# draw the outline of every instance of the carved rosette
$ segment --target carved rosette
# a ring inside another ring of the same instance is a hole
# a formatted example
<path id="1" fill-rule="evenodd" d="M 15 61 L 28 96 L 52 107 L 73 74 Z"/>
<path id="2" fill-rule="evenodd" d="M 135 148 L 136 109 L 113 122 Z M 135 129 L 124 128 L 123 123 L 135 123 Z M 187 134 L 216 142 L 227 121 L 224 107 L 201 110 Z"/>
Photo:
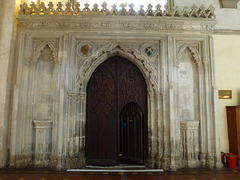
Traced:
<path id="1" fill-rule="evenodd" d="M 34 163 L 36 167 L 46 167 L 50 165 L 50 158 L 52 146 L 52 121 L 48 120 L 34 120 L 33 123 L 35 133 L 34 140 Z"/>
<path id="2" fill-rule="evenodd" d="M 158 49 L 158 45 L 155 43 L 144 43 L 141 47 L 141 54 L 145 55 L 144 56 L 152 61 L 155 61 L 156 60 L 156 56 L 159 54 Z"/>
<path id="3" fill-rule="evenodd" d="M 183 166 L 192 168 L 194 167 L 198 167 L 199 163 L 198 157 L 199 155 L 199 144 L 197 143 L 201 142 L 199 140 L 199 121 L 181 121 L 180 124 L 181 132 L 182 150 L 182 154 Z"/>
<path id="4" fill-rule="evenodd" d="M 91 43 L 89 42 L 82 42 L 78 44 L 77 49 L 77 54 L 79 57 L 83 57 L 84 58 L 89 57 L 92 53 L 93 47 Z"/>

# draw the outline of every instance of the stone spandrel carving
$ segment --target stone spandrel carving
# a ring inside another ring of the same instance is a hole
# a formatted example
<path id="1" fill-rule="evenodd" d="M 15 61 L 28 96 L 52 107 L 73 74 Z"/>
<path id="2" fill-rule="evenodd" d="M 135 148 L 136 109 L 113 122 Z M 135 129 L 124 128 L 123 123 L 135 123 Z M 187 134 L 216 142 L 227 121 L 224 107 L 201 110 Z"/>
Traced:
<path id="1" fill-rule="evenodd" d="M 66 8 L 64 8 L 62 3 L 59 2 L 56 9 L 53 8 L 53 4 L 49 3 L 47 8 L 43 2 L 37 7 L 34 3 L 30 4 L 31 8 L 30 9 L 26 3 L 20 4 L 20 7 L 19 16 L 24 15 L 78 15 L 82 14 L 83 15 L 113 15 L 130 16 L 134 15 L 143 16 L 160 16 L 179 17 L 202 18 L 215 18 L 215 16 L 214 12 L 215 8 L 211 5 L 206 10 L 203 5 L 199 7 L 195 5 L 194 5 L 190 7 L 184 7 L 182 8 L 178 7 L 174 7 L 172 11 L 172 8 L 171 10 L 169 4 L 165 4 L 165 11 L 161 12 L 159 3 L 156 7 L 156 11 L 154 13 L 153 9 L 153 5 L 149 4 L 146 11 L 143 10 L 143 5 L 138 12 L 133 11 L 134 4 L 131 3 L 129 6 L 129 10 L 127 10 L 127 4 L 122 3 L 120 6 L 121 8 L 117 14 L 116 12 L 116 8 L 113 4 L 112 9 L 107 9 L 107 3 L 103 2 L 101 11 L 99 10 L 97 5 L 96 4 L 92 10 L 89 9 L 89 5 L 88 3 L 84 4 L 84 8 L 81 12 L 79 4 L 77 4 L 77 8 L 73 10 L 71 7 L 72 6 L 70 2 L 67 2 L 65 5 Z M 57 12 L 55 13 L 48 13 L 50 12 Z M 32 12 L 36 11 L 36 13 Z"/>
<path id="2" fill-rule="evenodd" d="M 126 44 L 128 44 L 127 46 L 132 48 L 128 48 L 129 53 L 130 52 L 133 51 L 130 49 L 133 49 L 144 56 L 148 59 L 150 63 L 153 62 L 155 62 L 158 58 L 159 43 L 157 42 L 151 42 L 147 43 L 145 42 L 133 43 L 129 42 Z M 103 50 L 107 47 L 104 47 L 109 43 L 103 42 L 99 42 L 93 41 L 95 42 L 86 41 L 82 41 L 78 43 L 77 48 L 77 53 L 79 60 L 85 60 L 89 58 L 91 56 L 97 57 L 98 56 L 98 52 L 100 52 L 100 49 Z"/>
<path id="3" fill-rule="evenodd" d="M 108 42 L 110 43 L 102 42 L 96 42 L 96 40 L 93 44 L 93 42 L 80 42 L 77 49 L 77 54 L 83 48 L 85 44 L 92 44 L 92 52 L 90 56 L 86 57 L 82 55 L 78 56 L 78 57 L 80 61 L 78 66 L 81 67 L 77 75 L 76 84 L 78 89 L 82 89 L 83 80 L 89 73 L 90 69 L 97 65 L 95 64 L 100 62 L 98 62 L 98 60 L 103 58 L 102 57 L 106 55 L 109 57 L 116 55 L 121 55 L 129 59 L 135 59 L 137 64 L 142 67 L 142 70 L 146 72 L 149 76 L 152 85 L 154 90 L 158 91 L 159 86 L 158 88 L 157 77 L 155 73 L 156 69 L 156 65 L 154 65 L 155 62 L 158 57 L 157 55 L 152 57 L 152 62 L 151 60 L 149 61 L 151 58 L 146 55 L 145 56 L 146 52 L 140 52 L 145 50 L 146 49 L 142 50 L 143 44 L 145 48 L 149 48 L 145 45 L 150 44 L 154 47 L 154 48 L 159 49 L 157 43 L 148 43 L 146 44 L 141 42 L 137 43 L 133 43 L 129 42 L 125 43 L 121 42 Z"/>

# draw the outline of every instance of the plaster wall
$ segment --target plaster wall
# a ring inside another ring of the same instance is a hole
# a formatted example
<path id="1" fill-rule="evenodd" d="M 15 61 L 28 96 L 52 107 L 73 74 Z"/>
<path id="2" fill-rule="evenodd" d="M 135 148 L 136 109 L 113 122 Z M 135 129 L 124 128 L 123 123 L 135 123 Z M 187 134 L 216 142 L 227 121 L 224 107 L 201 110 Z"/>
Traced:
<path id="1" fill-rule="evenodd" d="M 227 125 L 226 110 L 225 106 L 235 106 L 240 105 L 240 86 L 239 71 L 240 63 L 239 58 L 240 40 L 240 36 L 234 35 L 214 35 L 214 46 L 216 74 L 216 83 L 219 90 L 232 90 L 232 99 L 219 99 L 219 110 L 220 122 L 219 120 L 220 128 L 221 151 L 225 152 L 229 152 L 228 136 Z"/>

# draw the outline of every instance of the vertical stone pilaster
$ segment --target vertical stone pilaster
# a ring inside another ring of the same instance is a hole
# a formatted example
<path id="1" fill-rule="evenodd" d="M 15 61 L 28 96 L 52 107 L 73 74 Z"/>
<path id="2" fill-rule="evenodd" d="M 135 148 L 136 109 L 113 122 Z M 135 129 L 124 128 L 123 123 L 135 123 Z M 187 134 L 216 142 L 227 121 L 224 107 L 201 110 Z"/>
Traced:
<path id="1" fill-rule="evenodd" d="M 82 117 L 85 113 L 85 111 L 83 111 L 85 104 L 85 96 L 82 94 L 78 92 L 69 91 L 67 92 L 68 96 L 68 110 L 67 116 L 68 124 L 66 141 L 67 145 L 66 152 L 67 156 L 66 159 L 66 167 L 69 168 L 77 168 L 81 167 L 85 165 L 85 161 L 84 159 L 85 155 L 84 152 L 85 148 L 85 144 L 83 136 L 85 137 L 85 125 L 83 125 Z"/>
<path id="2" fill-rule="evenodd" d="M 0 3 L 0 15 L 1 19 L 0 24 L 0 65 L 1 69 L 0 74 L 0 93 L 1 91 L 0 100 L 0 155 L 0 168 L 4 168 L 6 165 L 8 158 L 8 145 L 7 143 L 9 135 L 8 132 L 8 128 L 9 124 L 8 119 L 9 115 L 10 93 L 10 89 L 12 78 L 12 74 L 13 52 L 12 52 L 14 48 L 13 40 L 14 26 L 14 16 L 15 0 L 1 0 Z"/>
<path id="3" fill-rule="evenodd" d="M 85 135 L 86 129 L 85 131 L 86 123 L 86 93 L 84 92 L 80 92 L 80 98 L 78 104 L 79 109 L 80 125 L 79 124 L 80 132 L 80 136 L 79 153 L 79 164 L 80 166 L 84 166 L 85 164 Z"/>
<path id="4" fill-rule="evenodd" d="M 170 161 L 170 169 L 172 170 L 176 170 L 176 164 L 175 160 L 176 156 L 176 130 L 177 132 L 176 126 L 178 119 L 178 108 L 177 110 L 178 104 L 175 102 L 177 102 L 178 94 L 178 85 L 177 78 L 178 80 L 177 73 L 177 64 L 175 63 L 175 59 L 173 55 L 173 53 L 175 50 L 176 44 L 175 46 L 174 38 L 171 36 L 169 36 L 168 39 L 168 51 L 171 53 L 168 53 L 168 59 L 169 77 L 169 128 L 170 126 L 169 133 Z"/>
<path id="5" fill-rule="evenodd" d="M 220 156 L 221 156 L 220 149 L 220 141 L 219 128 L 215 128 L 218 127 L 219 127 L 219 107 L 217 101 L 218 103 L 218 88 L 216 87 L 215 80 L 215 71 L 214 56 L 213 52 L 214 46 L 213 41 L 213 37 L 209 37 L 209 41 L 208 46 L 209 44 L 210 61 L 212 85 L 213 91 L 212 89 L 212 94 L 213 98 L 212 99 L 213 109 L 212 114 L 213 112 L 213 121 L 212 126 L 214 142 L 214 158 L 215 166 L 216 168 L 220 168 L 224 165 L 221 163 Z"/>
<path id="6" fill-rule="evenodd" d="M 155 164 L 155 160 L 154 147 L 154 139 L 153 134 L 154 134 L 153 130 L 154 131 L 153 125 L 154 127 L 153 114 L 153 102 L 154 94 L 149 94 L 150 108 L 150 112 L 149 116 L 150 118 L 148 120 L 148 124 L 150 131 L 148 133 L 148 140 L 149 152 L 148 165 L 150 168 L 154 168 Z"/>
<path id="7" fill-rule="evenodd" d="M 206 118 L 205 124 L 207 131 L 206 130 L 207 144 L 207 151 L 206 162 L 206 166 L 212 168 L 214 167 L 213 149 L 212 138 L 212 128 L 211 130 L 212 124 L 212 108 L 210 100 L 211 94 L 210 88 L 211 89 L 210 85 L 209 68 L 209 63 L 208 61 L 204 61 L 204 72 L 205 94 L 205 113 L 206 111 L 205 120 Z"/>
<path id="8" fill-rule="evenodd" d="M 206 164 L 206 128 L 205 124 L 206 118 L 204 118 L 204 113 L 205 109 L 203 108 L 204 100 L 204 91 L 205 93 L 204 86 L 204 73 L 203 66 L 202 62 L 198 63 L 197 65 L 199 77 L 199 109 L 200 127 L 201 131 L 200 132 L 200 139 L 199 137 L 200 143 L 200 166 L 204 167 Z"/>

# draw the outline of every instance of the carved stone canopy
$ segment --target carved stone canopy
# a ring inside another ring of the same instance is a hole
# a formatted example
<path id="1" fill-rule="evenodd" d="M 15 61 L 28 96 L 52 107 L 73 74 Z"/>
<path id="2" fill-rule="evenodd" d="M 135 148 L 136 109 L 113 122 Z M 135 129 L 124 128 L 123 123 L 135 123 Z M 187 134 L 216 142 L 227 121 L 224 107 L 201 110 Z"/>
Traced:
<path id="1" fill-rule="evenodd" d="M 74 9 L 72 9 L 72 5 L 69 1 L 65 4 L 66 8 L 65 9 L 60 1 L 56 6 L 58 8 L 54 8 L 53 2 L 49 2 L 47 9 L 46 5 L 42 2 L 38 7 L 33 1 L 30 5 L 30 8 L 25 2 L 22 4 L 20 4 L 20 8 L 19 15 L 76 15 L 74 16 L 83 15 L 98 15 L 131 16 L 149 16 L 172 17 L 176 17 L 199 18 L 215 18 L 214 12 L 215 8 L 211 5 L 206 9 L 203 4 L 199 8 L 194 4 L 190 7 L 186 6 L 182 8 L 176 6 L 171 9 L 168 3 L 165 5 L 165 9 L 166 10 L 162 11 L 162 7 L 160 4 L 156 5 L 156 9 L 157 10 L 153 11 L 153 7 L 150 3 L 147 7 L 149 8 L 145 11 L 142 4 L 140 7 L 140 10 L 136 12 L 133 8 L 135 5 L 132 3 L 128 5 L 123 3 L 120 5 L 121 9 L 119 10 L 116 9 L 116 4 L 112 4 L 112 9 L 107 9 L 107 3 L 103 1 L 102 8 L 103 9 L 99 9 L 97 4 L 95 3 L 92 10 L 88 7 L 90 6 L 88 3 L 84 4 L 84 7 L 81 11 L 79 2 L 77 2 Z M 130 8 L 127 11 L 127 5 Z"/>
<path id="2" fill-rule="evenodd" d="M 26 29 L 38 30 L 41 29 L 49 30 L 56 29 L 62 30 L 93 31 L 109 30 L 110 31 L 140 31 L 151 31 L 156 32 L 163 31 L 172 32 L 187 31 L 192 32 L 196 31 L 201 32 L 212 32 L 213 28 L 216 23 L 214 11 L 214 7 L 210 5 L 207 9 L 203 6 L 198 7 L 194 5 L 190 7 L 186 7 L 182 8 L 174 6 L 172 10 L 167 3 L 164 11 L 161 10 L 161 6 L 157 4 L 155 12 L 152 10 L 152 6 L 149 5 L 147 10 L 145 12 L 142 8 L 138 11 L 136 13 L 132 7 L 133 3 L 129 5 L 129 11 L 126 10 L 126 5 L 122 5 L 120 10 L 118 12 L 115 6 L 112 6 L 112 9 L 107 9 L 106 3 L 103 3 L 101 10 L 96 5 L 91 11 L 89 8 L 89 4 L 85 4 L 82 10 L 80 8 L 80 4 L 76 4 L 74 9 L 71 8 L 71 4 L 67 3 L 65 9 L 59 1 L 55 9 L 50 1 L 47 8 L 43 2 L 37 8 L 37 5 L 33 3 L 29 6 L 25 3 L 21 4 L 18 19 L 22 27 Z M 123 16 L 128 16 L 128 18 L 123 18 Z"/>

